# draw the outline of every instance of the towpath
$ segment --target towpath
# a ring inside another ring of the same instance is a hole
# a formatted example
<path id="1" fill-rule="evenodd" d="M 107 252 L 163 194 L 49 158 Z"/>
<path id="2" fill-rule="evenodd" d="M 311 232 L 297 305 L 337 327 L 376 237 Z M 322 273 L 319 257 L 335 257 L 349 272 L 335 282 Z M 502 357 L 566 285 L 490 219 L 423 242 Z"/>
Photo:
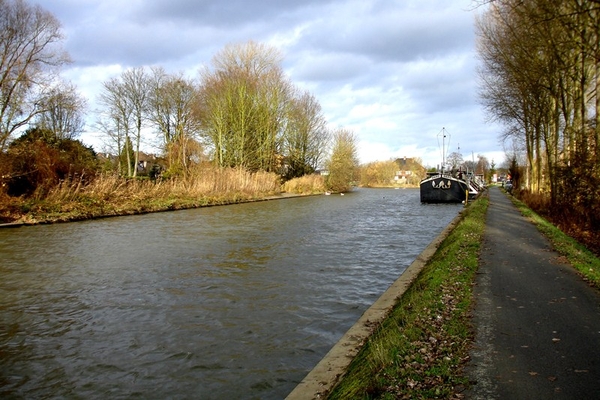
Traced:
<path id="1" fill-rule="evenodd" d="M 491 188 L 484 241 L 481 253 L 481 263 L 475 287 L 476 305 L 474 311 L 475 343 L 467 369 L 467 374 L 474 386 L 465 394 L 467 399 L 600 399 L 600 291 L 591 287 L 556 253 L 552 251 L 549 243 L 498 188 Z"/>

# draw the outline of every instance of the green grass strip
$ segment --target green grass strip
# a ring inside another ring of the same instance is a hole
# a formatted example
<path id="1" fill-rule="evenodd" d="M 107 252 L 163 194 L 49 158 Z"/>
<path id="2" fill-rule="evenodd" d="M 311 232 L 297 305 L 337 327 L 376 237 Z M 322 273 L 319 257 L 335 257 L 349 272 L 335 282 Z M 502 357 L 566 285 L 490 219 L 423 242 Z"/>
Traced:
<path id="1" fill-rule="evenodd" d="M 483 237 L 486 213 L 489 202 L 487 197 L 483 196 L 469 205 L 458 225 L 442 243 L 438 250 L 411 286 L 399 300 L 390 314 L 372 335 L 351 364 L 347 372 L 329 395 L 328 399 L 416 399 L 449 398 L 462 391 L 467 385 L 467 380 L 460 372 L 468 357 L 472 334 L 469 312 L 472 298 L 472 286 L 478 266 L 478 258 Z"/>

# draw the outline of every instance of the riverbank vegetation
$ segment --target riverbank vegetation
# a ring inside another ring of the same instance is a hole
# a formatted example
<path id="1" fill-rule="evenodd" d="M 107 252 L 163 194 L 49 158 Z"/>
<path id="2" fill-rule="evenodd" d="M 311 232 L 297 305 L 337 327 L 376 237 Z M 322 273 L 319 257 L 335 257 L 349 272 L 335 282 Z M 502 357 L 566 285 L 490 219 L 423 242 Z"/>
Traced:
<path id="1" fill-rule="evenodd" d="M 398 170 L 399 166 L 392 160 L 387 161 L 378 161 L 369 163 L 361 166 L 360 169 L 360 184 L 364 187 L 388 187 L 393 186 L 394 183 L 393 178 Z"/>
<path id="2" fill-rule="evenodd" d="M 466 208 L 461 221 L 440 246 L 436 253 L 411 286 L 400 299 L 389 315 L 370 337 L 350 366 L 346 374 L 329 395 L 327 399 L 372 398 L 407 399 L 430 398 L 454 398 L 467 385 L 466 378 L 461 375 L 461 369 L 468 357 L 471 336 L 469 314 L 472 298 L 472 286 L 478 266 L 478 256 L 482 240 L 488 203 L 487 196 L 482 196 Z"/>
<path id="3" fill-rule="evenodd" d="M 379 188 L 388 187 L 419 187 L 420 181 L 426 177 L 427 172 L 420 158 L 408 158 L 404 157 L 393 160 L 371 162 L 360 166 L 359 171 L 359 177 L 360 186 L 365 187 Z"/>
<path id="4" fill-rule="evenodd" d="M 312 174 L 289 180 L 285 182 L 282 186 L 282 191 L 287 193 L 305 195 L 317 194 L 321 193 L 325 193 L 327 190 L 325 181 L 324 176 Z"/>
<path id="5" fill-rule="evenodd" d="M 505 125 L 504 137 L 510 148 L 510 174 L 515 186 L 514 194 L 566 232 L 584 243 L 597 254 L 600 254 L 600 57 L 600 45 L 598 27 L 599 4 L 593 1 L 565 0 L 498 0 L 490 3 L 477 22 L 479 56 L 481 60 L 481 97 L 490 118 Z"/>
<path id="6" fill-rule="evenodd" d="M 63 180 L 42 196 L 12 197 L 5 195 L 0 200 L 0 222 L 29 223 L 63 222 L 102 217 L 191 208 L 212 205 L 229 204 L 260 199 L 280 195 L 281 190 L 279 178 L 276 174 L 262 171 L 250 172 L 241 168 L 216 168 L 212 165 L 197 169 L 191 176 L 184 178 L 154 181 L 147 179 L 124 179 L 116 175 L 103 174 L 96 177 L 91 183 L 83 184 L 83 179 Z"/>

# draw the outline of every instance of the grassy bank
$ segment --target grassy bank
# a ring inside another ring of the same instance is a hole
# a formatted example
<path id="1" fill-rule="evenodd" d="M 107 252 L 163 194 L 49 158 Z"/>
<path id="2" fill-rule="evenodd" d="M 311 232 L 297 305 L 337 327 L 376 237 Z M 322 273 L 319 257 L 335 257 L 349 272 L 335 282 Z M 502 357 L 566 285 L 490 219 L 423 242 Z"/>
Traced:
<path id="1" fill-rule="evenodd" d="M 0 192 L 0 223 L 33 224 L 74 221 L 105 217 L 184 209 L 216 205 L 232 204 L 281 196 L 282 192 L 295 195 L 307 195 L 326 192 L 323 176 L 309 175 L 287 181 L 282 187 L 279 175 L 262 171 L 251 172 L 241 168 L 203 168 L 194 171 L 190 176 L 166 180 L 128 179 L 112 175 L 101 175 L 88 184 L 76 181 L 67 181 L 62 183 L 43 195 L 35 194 L 27 198 L 22 197 L 14 198 Z"/>
<path id="2" fill-rule="evenodd" d="M 462 220 L 444 241 L 434 256 L 405 294 L 401 297 L 389 316 L 374 333 L 353 361 L 347 373 L 329 395 L 328 399 L 347 399 L 376 398 L 391 399 L 458 398 L 467 381 L 460 372 L 468 356 L 471 334 L 469 315 L 472 293 L 472 285 L 478 265 L 478 255 L 483 236 L 488 199 L 484 196 L 470 205 L 465 212 Z"/>
<path id="3" fill-rule="evenodd" d="M 0 222 L 27 223 L 42 223 L 71 221 L 109 216 L 124 215 L 198 207 L 209 205 L 229 204 L 263 198 L 281 193 L 280 179 L 276 174 L 263 172 L 250 172 L 243 169 L 220 169 L 206 168 L 190 177 L 159 181 L 126 179 L 112 175 L 103 175 L 86 184 L 79 182 L 64 182 L 43 195 L 35 195 L 28 198 L 11 198 L 7 196 L 0 197 Z"/>

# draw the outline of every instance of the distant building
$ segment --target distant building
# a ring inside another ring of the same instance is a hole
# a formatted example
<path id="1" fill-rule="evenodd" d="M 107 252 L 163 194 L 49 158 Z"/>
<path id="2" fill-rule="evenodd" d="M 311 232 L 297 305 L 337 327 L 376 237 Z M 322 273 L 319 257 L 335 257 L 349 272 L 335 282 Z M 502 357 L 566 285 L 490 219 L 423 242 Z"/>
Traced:
<path id="1" fill-rule="evenodd" d="M 416 158 L 411 158 L 403 157 L 395 160 L 395 162 L 398 166 L 394 179 L 397 184 L 406 185 L 418 185 L 420 181 L 426 177 L 426 168 L 421 165 L 420 161 Z"/>

